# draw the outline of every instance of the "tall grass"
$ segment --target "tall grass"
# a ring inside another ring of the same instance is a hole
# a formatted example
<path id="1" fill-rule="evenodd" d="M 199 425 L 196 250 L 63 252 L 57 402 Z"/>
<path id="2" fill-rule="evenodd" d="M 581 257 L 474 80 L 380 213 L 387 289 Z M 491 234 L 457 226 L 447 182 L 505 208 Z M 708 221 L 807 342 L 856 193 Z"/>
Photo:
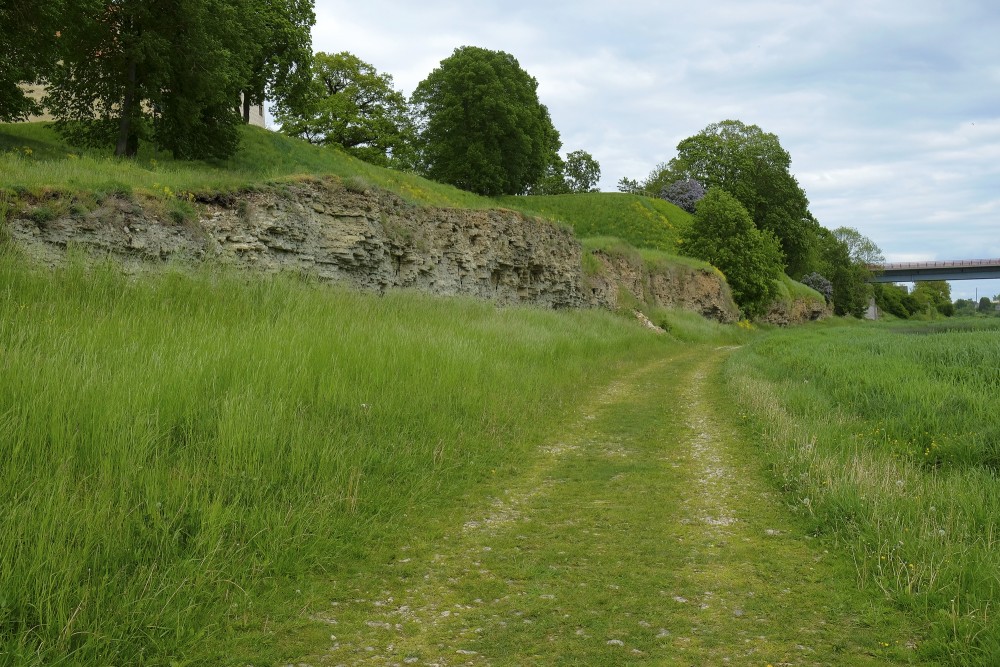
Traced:
<path id="1" fill-rule="evenodd" d="M 892 327 L 828 325 L 777 333 L 752 343 L 732 358 L 726 371 L 748 424 L 773 444 L 763 451 L 795 507 L 812 518 L 816 532 L 829 534 L 852 550 L 862 584 L 877 586 L 925 624 L 928 638 L 921 650 L 927 659 L 959 665 L 1000 665 L 1000 623 L 994 613 L 1000 603 L 1000 400 L 999 324 L 949 332 L 948 324 Z"/>
<path id="2" fill-rule="evenodd" d="M 268 653 L 260 637 L 301 580 L 357 566 L 440 513 L 484 492 L 492 481 L 513 473 L 527 452 L 558 426 L 564 412 L 587 392 L 587 387 L 661 352 L 669 343 L 605 312 L 558 313 L 396 293 L 380 297 L 342 292 L 297 279 L 168 272 L 130 281 L 111 263 L 91 270 L 74 261 L 54 272 L 35 271 L 8 253 L 0 256 L 0 634 L 0 664 L 148 665 L 225 663 Z"/>

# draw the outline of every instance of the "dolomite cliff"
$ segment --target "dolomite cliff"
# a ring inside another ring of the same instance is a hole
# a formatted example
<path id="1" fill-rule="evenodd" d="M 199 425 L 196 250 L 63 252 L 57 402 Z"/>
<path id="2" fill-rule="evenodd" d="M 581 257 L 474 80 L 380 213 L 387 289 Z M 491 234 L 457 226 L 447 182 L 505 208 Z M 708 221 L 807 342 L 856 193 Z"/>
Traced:
<path id="1" fill-rule="evenodd" d="M 78 245 L 93 255 L 114 257 L 133 269 L 166 262 L 211 262 L 262 272 L 297 271 L 364 289 L 381 291 L 393 288 L 410 288 L 442 295 L 468 295 L 504 304 L 525 303 L 555 308 L 592 306 L 619 309 L 622 289 L 644 304 L 688 309 L 727 323 L 739 317 L 725 282 L 717 272 L 678 265 L 651 271 L 642 262 L 595 252 L 601 267 L 595 274 L 585 275 L 581 268 L 582 248 L 569 228 L 507 210 L 478 210 L 417 207 L 388 192 L 345 187 L 338 178 L 282 185 L 263 192 L 242 193 L 198 202 L 198 219 L 176 222 L 155 205 L 108 197 L 92 210 L 48 216 L 34 214 L 29 204 L 11 219 L 10 235 L 27 255 L 50 265 L 60 261 L 69 245 Z"/>

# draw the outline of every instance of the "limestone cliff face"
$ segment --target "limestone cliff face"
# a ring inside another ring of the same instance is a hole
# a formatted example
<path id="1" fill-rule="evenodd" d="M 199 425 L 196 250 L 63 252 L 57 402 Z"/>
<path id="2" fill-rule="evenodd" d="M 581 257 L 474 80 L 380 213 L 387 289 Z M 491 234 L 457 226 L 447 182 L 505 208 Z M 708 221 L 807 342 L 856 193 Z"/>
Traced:
<path id="1" fill-rule="evenodd" d="M 729 287 L 717 272 L 675 264 L 667 266 L 649 267 L 638 257 L 595 251 L 595 255 L 603 269 L 589 279 L 592 303 L 617 310 L 620 306 L 620 290 L 624 289 L 635 300 L 659 307 L 676 308 L 696 312 L 705 317 L 728 323 L 739 320 L 739 311 L 733 300 Z"/>
<path id="2" fill-rule="evenodd" d="M 650 274 L 641 266 L 607 256 L 600 258 L 605 267 L 599 278 L 584 277 L 581 266 L 582 248 L 569 228 L 507 210 L 477 210 L 416 207 L 385 191 L 349 189 L 337 178 L 284 185 L 264 192 L 243 193 L 200 202 L 198 219 L 177 223 L 153 206 L 109 197 L 95 210 L 39 222 L 29 209 L 12 219 L 11 236 L 27 254 L 50 264 L 59 261 L 68 245 L 75 244 L 97 254 L 110 256 L 137 267 L 168 261 L 210 261 L 261 272 L 298 271 L 365 289 L 411 288 L 443 295 L 469 295 L 503 304 L 526 303 L 550 307 L 618 307 L 619 284 L 639 301 L 694 310 L 723 321 L 733 321 L 737 314 L 724 281 L 710 272 L 682 268 Z"/>

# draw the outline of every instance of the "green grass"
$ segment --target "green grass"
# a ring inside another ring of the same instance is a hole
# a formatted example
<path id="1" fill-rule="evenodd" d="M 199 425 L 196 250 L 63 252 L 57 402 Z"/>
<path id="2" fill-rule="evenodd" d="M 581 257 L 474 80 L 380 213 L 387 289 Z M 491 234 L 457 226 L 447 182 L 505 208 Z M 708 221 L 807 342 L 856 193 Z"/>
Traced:
<path id="1" fill-rule="evenodd" d="M 334 594 L 315 612 L 316 653 L 295 661 L 312 664 L 617 665 L 912 664 L 914 628 L 871 590 L 858 591 L 851 564 L 803 533 L 803 520 L 791 518 L 779 496 L 769 491 L 753 448 L 718 417 L 728 397 L 718 390 L 717 369 L 726 351 L 713 345 L 670 346 L 665 355 L 616 380 L 567 413 L 567 424 L 547 444 L 529 455 L 529 465 L 489 503 L 471 507 L 436 536 L 412 535 L 393 557 L 356 577 L 340 581 Z"/>
<path id="2" fill-rule="evenodd" d="M 813 523 L 814 532 L 830 535 L 852 553 L 862 582 L 880 586 L 885 595 L 929 628 L 921 652 L 928 659 L 955 665 L 994 665 L 1000 663 L 1000 624 L 993 613 L 1000 603 L 1000 419 L 1000 348 L 997 343 L 1000 324 L 964 323 L 865 325 L 839 322 L 777 333 L 753 342 L 731 360 L 727 373 L 752 434 L 763 436 L 762 451 L 793 506 Z"/>
<path id="3" fill-rule="evenodd" d="M 563 195 L 519 197 L 500 197 L 497 201 L 508 207 L 562 221 L 573 226 L 579 238 L 602 237 L 612 237 L 620 239 L 638 248 L 647 248 L 677 254 L 680 240 L 690 227 L 691 218 L 688 213 L 664 200 L 622 193 L 584 193 Z"/>
<path id="4" fill-rule="evenodd" d="M 558 426 L 567 408 L 582 401 L 589 389 L 662 352 L 670 343 L 606 312 L 546 312 L 392 292 L 380 298 L 344 292 L 291 277 L 263 278 L 169 272 L 128 279 L 112 264 L 89 269 L 76 260 L 53 272 L 30 269 L 14 254 L 0 256 L 0 459 L 0 656 L 11 665 L 274 664 L 296 650 L 294 626 L 322 588 L 311 585 L 378 561 L 402 540 L 483 495 L 523 467 L 526 455 Z"/>
<path id="5" fill-rule="evenodd" d="M 496 205 L 491 200 L 413 175 L 374 166 L 333 149 L 319 147 L 250 125 L 242 128 L 243 138 L 237 155 L 225 161 L 174 161 L 168 153 L 155 152 L 150 144 L 144 144 L 137 159 L 132 161 L 112 158 L 110 151 L 84 150 L 66 145 L 48 123 L 0 124 L 0 169 L 4 174 L 3 187 L 33 191 L 117 191 L 159 194 L 166 188 L 176 193 L 192 192 L 203 195 L 256 188 L 267 182 L 309 176 L 335 175 L 345 179 L 352 178 L 396 193 L 412 203 L 447 207 L 486 208 Z"/>
<path id="6" fill-rule="evenodd" d="M 810 287 L 794 280 L 782 273 L 778 282 L 778 299 L 789 305 L 797 299 L 816 302 L 826 305 L 825 299 L 822 294 Z"/>

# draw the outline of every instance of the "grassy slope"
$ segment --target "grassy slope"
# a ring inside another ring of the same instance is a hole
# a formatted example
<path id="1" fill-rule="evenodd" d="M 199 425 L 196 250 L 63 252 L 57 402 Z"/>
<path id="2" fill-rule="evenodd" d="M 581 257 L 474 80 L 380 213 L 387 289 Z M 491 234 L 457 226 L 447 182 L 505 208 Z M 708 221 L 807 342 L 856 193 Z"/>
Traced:
<path id="1" fill-rule="evenodd" d="M 335 175 L 345 179 L 359 179 L 395 193 L 414 204 L 469 208 L 505 207 L 533 215 L 555 219 L 573 226 L 580 238 L 616 236 L 637 247 L 655 249 L 676 255 L 679 238 L 690 223 L 690 215 L 663 200 L 613 193 L 599 193 L 545 197 L 519 197 L 485 198 L 413 175 L 372 166 L 336 150 L 318 147 L 255 127 L 243 127 L 244 139 L 238 153 L 227 161 L 179 163 L 145 145 L 135 162 L 113 160 L 106 151 L 82 150 L 67 146 L 47 123 L 0 125 L 0 173 L 4 174 L 0 187 L 27 191 L 37 196 L 52 190 L 137 193 L 159 197 L 254 188 L 271 181 L 307 176 Z"/>
<path id="2" fill-rule="evenodd" d="M 677 254 L 680 239 L 690 226 L 691 216 L 680 208 L 663 200 L 622 193 L 586 193 L 548 196 L 514 197 L 504 197 L 497 199 L 508 207 L 564 221 L 572 225 L 580 238 L 601 237 L 616 237 L 638 248 L 647 248 Z"/>

